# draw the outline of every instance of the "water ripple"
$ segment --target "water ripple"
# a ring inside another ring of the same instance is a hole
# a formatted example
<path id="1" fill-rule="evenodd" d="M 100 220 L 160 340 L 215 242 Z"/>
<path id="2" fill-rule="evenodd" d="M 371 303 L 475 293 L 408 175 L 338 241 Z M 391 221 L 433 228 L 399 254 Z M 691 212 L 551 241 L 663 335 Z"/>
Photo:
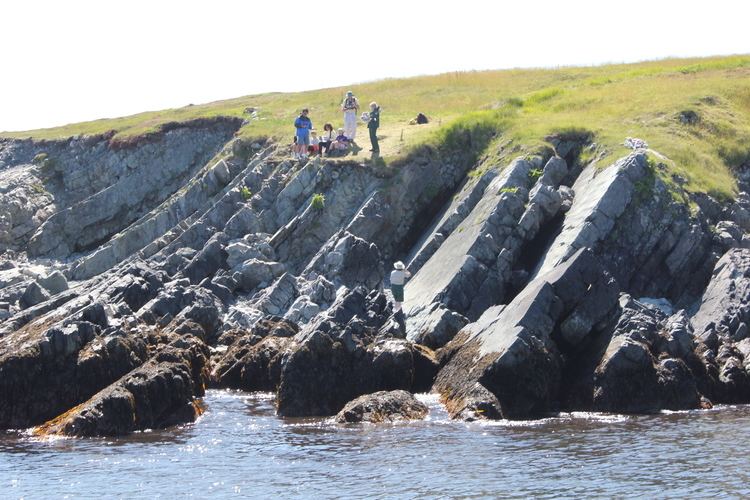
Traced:
<path id="1" fill-rule="evenodd" d="M 516 498 L 629 497 L 675 498 L 713 496 L 750 497 L 750 471 L 745 454 L 750 442 L 746 430 L 750 425 L 750 406 L 727 406 L 708 411 L 668 412 L 644 417 L 575 412 L 535 421 L 457 422 L 450 419 L 434 394 L 417 395 L 431 409 L 426 421 L 378 425 L 336 425 L 332 419 L 283 419 L 275 416 L 273 395 L 210 390 L 204 399 L 208 410 L 197 422 L 171 429 L 143 432 L 121 439 L 38 439 L 25 432 L 11 431 L 0 435 L 0 498 L 23 498 L 125 496 L 129 498 L 240 497 L 328 498 L 332 497 L 465 498 L 492 497 Z"/>

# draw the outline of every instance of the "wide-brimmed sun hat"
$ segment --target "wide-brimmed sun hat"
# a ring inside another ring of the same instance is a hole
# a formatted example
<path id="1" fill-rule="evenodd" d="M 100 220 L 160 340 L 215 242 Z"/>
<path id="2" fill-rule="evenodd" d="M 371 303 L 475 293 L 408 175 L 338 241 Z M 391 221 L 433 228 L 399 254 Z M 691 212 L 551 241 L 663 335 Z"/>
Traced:
<path id="1" fill-rule="evenodd" d="M 394 264 L 394 268 L 398 270 L 404 270 L 405 268 L 404 262 L 398 261 L 395 263 Z"/>

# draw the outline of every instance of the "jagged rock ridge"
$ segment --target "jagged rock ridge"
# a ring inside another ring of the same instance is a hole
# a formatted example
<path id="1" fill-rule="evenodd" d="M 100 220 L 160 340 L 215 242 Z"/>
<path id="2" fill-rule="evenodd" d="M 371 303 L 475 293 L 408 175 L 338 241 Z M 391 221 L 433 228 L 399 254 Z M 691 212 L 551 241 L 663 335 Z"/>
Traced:
<path id="1" fill-rule="evenodd" d="M 278 412 L 285 416 L 334 415 L 357 397 L 381 391 L 439 392 L 454 418 L 530 418 L 568 409 L 639 412 L 749 399 L 748 297 L 747 194 L 724 206 L 702 198 L 696 214 L 676 202 L 641 150 L 604 169 L 577 163 L 580 144 L 554 143 L 561 156 L 516 158 L 507 165 L 484 163 L 480 177 L 466 175 L 474 166 L 461 151 L 423 151 L 395 166 L 323 161 L 291 162 L 273 148 L 230 139 L 237 123 L 219 120 L 167 131 L 144 142 L 116 146 L 101 138 L 49 143 L 6 141 L 0 144 L 1 201 L 11 209 L 0 228 L 4 250 L 0 276 L 0 428 L 38 426 L 38 432 L 74 435 L 113 435 L 192 420 L 202 410 L 198 401 L 207 385 L 276 392 Z M 407 285 L 405 314 L 394 314 L 384 282 L 394 259 L 406 260 L 413 276 Z M 675 310 L 663 312 L 644 296 L 658 298 Z M 322 208 L 311 203 L 315 193 L 326 197 Z"/>

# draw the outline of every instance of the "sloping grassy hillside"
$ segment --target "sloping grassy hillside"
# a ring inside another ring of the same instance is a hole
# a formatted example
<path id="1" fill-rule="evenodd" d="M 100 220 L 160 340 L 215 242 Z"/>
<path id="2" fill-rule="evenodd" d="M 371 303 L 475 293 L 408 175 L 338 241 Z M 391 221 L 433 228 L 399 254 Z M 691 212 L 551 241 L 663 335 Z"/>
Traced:
<path id="1" fill-rule="evenodd" d="M 498 130 L 504 142 L 531 149 L 541 145 L 548 134 L 575 129 L 584 129 L 593 132 L 595 142 L 608 151 L 608 157 L 625 153 L 622 142 L 628 135 L 645 139 L 653 149 L 667 155 L 672 171 L 687 179 L 687 190 L 709 192 L 721 198 L 730 197 L 736 188 L 730 169 L 750 160 L 750 55 L 695 59 L 674 59 L 632 64 L 574 68 L 462 72 L 404 79 L 390 79 L 358 85 L 296 93 L 275 93 L 250 96 L 205 104 L 24 132 L 3 132 L 2 136 L 48 139 L 116 131 L 116 139 L 158 130 L 163 123 L 221 115 L 246 117 L 249 121 L 239 133 L 247 137 L 271 137 L 285 142 L 291 140 L 293 119 L 302 107 L 310 107 L 312 120 L 319 130 L 327 120 L 339 127 L 342 120 L 338 106 L 346 89 L 351 88 L 359 97 L 364 109 L 371 100 L 377 100 L 383 107 L 381 133 L 384 159 L 391 159 L 422 143 L 448 140 L 462 129 Z M 421 111 L 433 120 L 428 126 L 410 126 L 407 122 Z M 248 106 L 258 109 L 256 120 L 243 112 Z M 366 130 L 362 130 L 360 143 L 365 143 Z"/>

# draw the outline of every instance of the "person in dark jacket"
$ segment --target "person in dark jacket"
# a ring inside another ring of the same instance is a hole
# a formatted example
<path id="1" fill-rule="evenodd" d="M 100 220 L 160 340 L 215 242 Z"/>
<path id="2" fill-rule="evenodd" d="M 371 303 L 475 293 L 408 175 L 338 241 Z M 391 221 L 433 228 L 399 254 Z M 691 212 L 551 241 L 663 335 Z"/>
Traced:
<path id="1" fill-rule="evenodd" d="M 370 104 L 369 120 L 367 123 L 372 147 L 373 148 L 369 150 L 374 153 L 379 153 L 379 145 L 377 135 L 377 130 L 379 126 L 380 120 L 380 108 L 375 101 Z"/>

